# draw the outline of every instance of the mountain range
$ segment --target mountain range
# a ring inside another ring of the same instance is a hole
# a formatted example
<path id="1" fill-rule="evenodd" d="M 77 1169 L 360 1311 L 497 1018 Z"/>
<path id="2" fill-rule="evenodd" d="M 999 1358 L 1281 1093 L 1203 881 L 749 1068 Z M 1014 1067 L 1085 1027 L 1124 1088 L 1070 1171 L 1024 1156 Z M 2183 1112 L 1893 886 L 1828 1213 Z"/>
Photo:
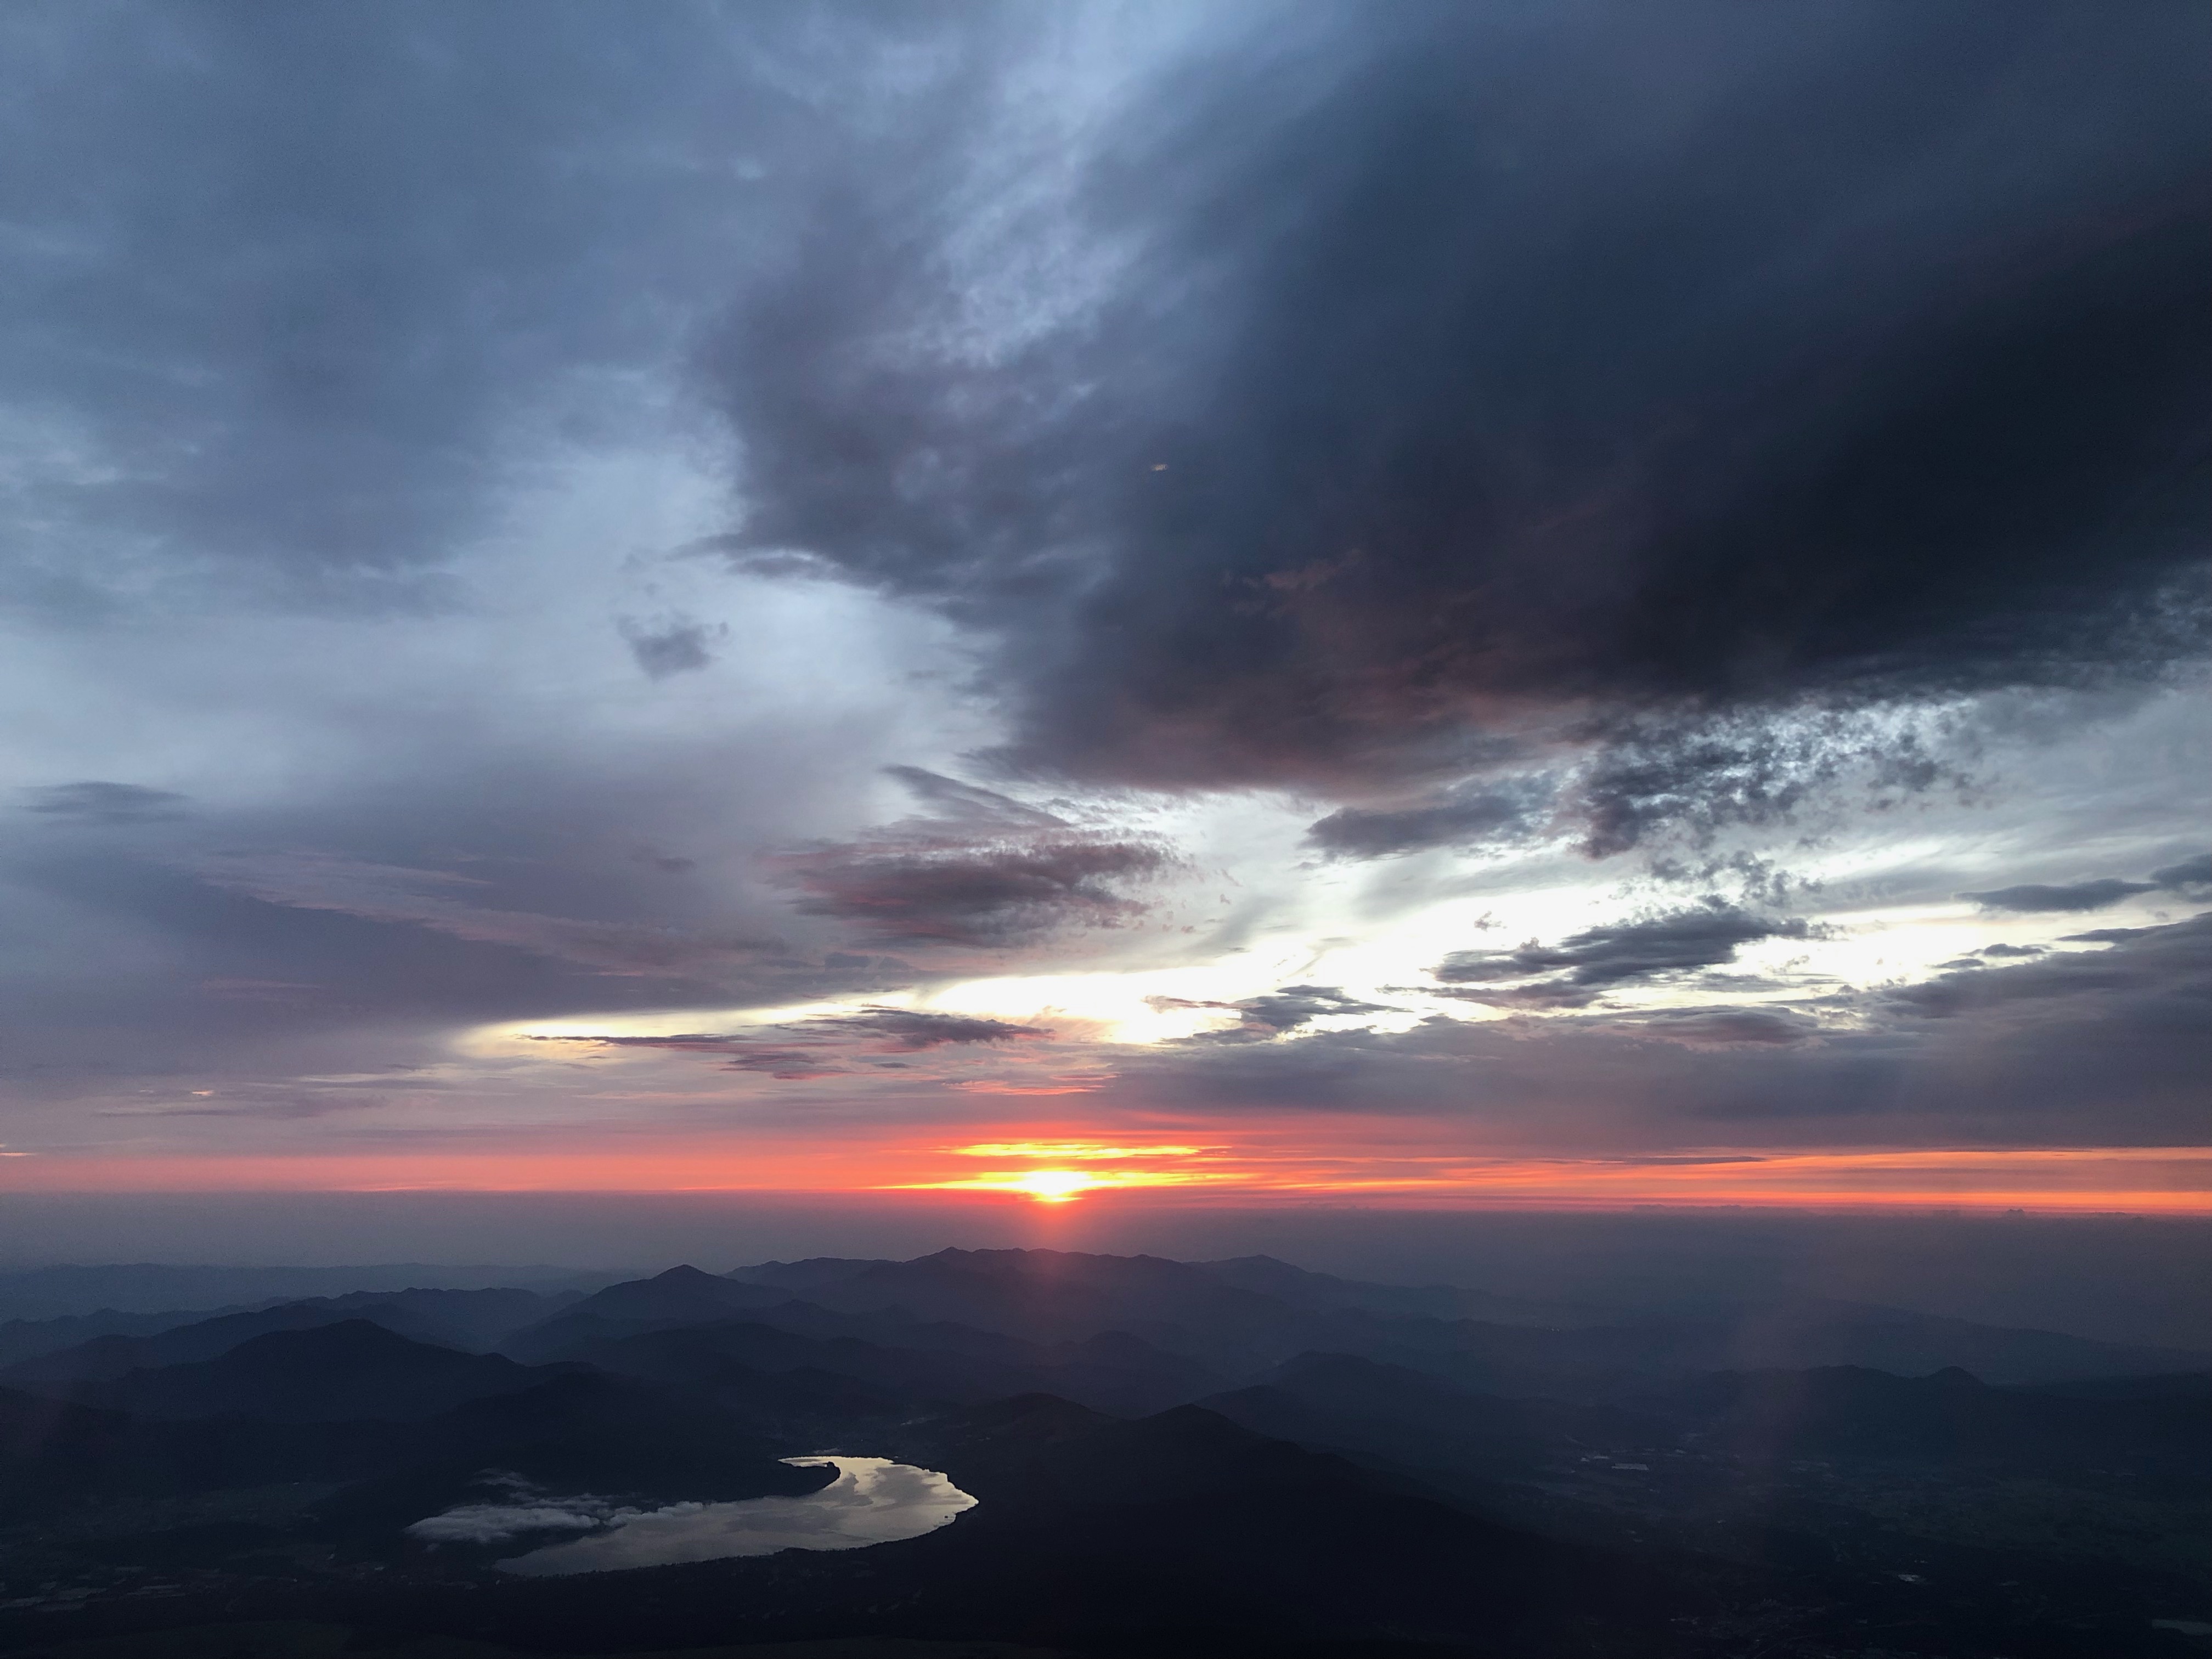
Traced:
<path id="1" fill-rule="evenodd" d="M 1771 1303 L 1626 1322 L 1442 1288 L 1364 1285 L 1260 1257 L 1212 1262 L 1022 1250 L 948 1250 L 908 1261 L 833 1259 L 669 1272 L 600 1286 L 416 1286 L 301 1298 L 57 1346 L 0 1369 L 0 1651 L 46 1652 L 58 1612 L 85 1638 L 284 1619 L 578 1653 L 816 1641 L 1018 1643 L 1071 1653 L 1741 1654 L 1745 1607 L 1790 1608 L 1792 1655 L 1858 1654 L 1856 1621 L 1886 1620 L 1894 1652 L 2031 1652 L 2082 1659 L 2172 1652 L 2174 1609 L 2212 1604 L 2201 1492 L 2212 1489 L 2212 1358 L 1839 1303 Z M 542 1540 L 760 1498 L 812 1501 L 835 1472 L 786 1460 L 828 1449 L 943 1472 L 973 1506 L 903 1541 L 520 1580 L 498 1563 Z"/>

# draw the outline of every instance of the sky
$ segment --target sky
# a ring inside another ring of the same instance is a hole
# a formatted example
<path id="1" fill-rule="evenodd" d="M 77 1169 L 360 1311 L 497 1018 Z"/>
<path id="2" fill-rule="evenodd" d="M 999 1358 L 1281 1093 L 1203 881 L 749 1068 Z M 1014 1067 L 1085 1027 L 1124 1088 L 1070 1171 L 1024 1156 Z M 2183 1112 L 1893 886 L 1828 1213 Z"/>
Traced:
<path id="1" fill-rule="evenodd" d="M 1690 9 L 1568 1 L 785 4 L 20 3 L 0 13 L 0 1194 L 727 1193 L 991 1205 L 1620 1210 L 1640 1205 L 2212 1213 L 2212 590 L 2207 585 L 2212 20 L 2195 3 L 1830 3 Z"/>

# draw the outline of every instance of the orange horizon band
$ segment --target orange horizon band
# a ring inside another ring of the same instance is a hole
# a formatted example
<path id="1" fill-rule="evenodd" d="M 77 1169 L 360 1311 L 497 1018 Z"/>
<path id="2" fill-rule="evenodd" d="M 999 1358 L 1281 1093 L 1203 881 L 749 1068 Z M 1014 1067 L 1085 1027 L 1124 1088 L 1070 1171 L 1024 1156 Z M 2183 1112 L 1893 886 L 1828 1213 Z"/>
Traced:
<path id="1" fill-rule="evenodd" d="M 1334 1200 L 1390 1206 L 1598 1207 L 1659 1204 L 1843 1207 L 1977 1207 L 2212 1213 L 2212 1149 L 2195 1147 L 1709 1151 L 1635 1158 L 1237 1152 L 1186 1143 L 1152 1148 L 1120 1137 L 1094 1144 L 1059 1139 L 947 1146 L 736 1152 L 726 1146 L 518 1153 L 475 1152 L 229 1156 L 36 1155 L 0 1162 L 0 1191 L 52 1193 L 378 1192 L 754 1193 L 857 1200 L 935 1195 L 1067 1201 L 1117 1195 L 1217 1205 Z"/>

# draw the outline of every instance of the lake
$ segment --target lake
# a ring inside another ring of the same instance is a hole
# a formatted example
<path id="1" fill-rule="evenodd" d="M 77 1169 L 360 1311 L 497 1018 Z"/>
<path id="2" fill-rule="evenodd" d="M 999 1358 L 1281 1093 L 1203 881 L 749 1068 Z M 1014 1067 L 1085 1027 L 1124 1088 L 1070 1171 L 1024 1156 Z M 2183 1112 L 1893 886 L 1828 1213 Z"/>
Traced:
<path id="1" fill-rule="evenodd" d="M 536 1515 L 574 1514 L 578 1523 L 605 1528 L 588 1535 L 550 1545 L 497 1564 L 501 1571 L 529 1576 L 558 1576 L 774 1553 L 785 1549 L 849 1550 L 921 1535 L 948 1523 L 978 1501 L 940 1473 L 879 1458 L 826 1454 L 781 1460 L 797 1467 L 836 1467 L 838 1478 L 813 1494 L 718 1503 L 680 1503 L 650 1510 L 620 1509 L 593 1513 L 586 1500 L 549 1499 L 528 1506 Z"/>

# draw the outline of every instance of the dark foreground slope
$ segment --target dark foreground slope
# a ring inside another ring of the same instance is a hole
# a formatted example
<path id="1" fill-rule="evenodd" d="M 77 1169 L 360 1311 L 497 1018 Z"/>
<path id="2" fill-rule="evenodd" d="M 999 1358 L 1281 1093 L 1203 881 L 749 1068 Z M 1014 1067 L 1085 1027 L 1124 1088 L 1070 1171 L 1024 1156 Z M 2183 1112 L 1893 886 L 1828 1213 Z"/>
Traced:
<path id="1" fill-rule="evenodd" d="M 1565 1651 L 1563 1630 L 1624 1635 L 1645 1613 L 1632 1569 L 1592 1552 L 1550 1543 L 1366 1474 L 1342 1460 L 1251 1434 L 1207 1412 L 1187 1407 L 1132 1423 L 1032 1395 L 915 1425 L 900 1452 L 945 1468 L 981 1502 L 951 1527 L 904 1542 L 838 1553 L 782 1555 L 551 1580 L 517 1580 L 418 1555 L 380 1562 L 385 1572 L 349 1575 L 343 1542 L 320 1573 L 261 1581 L 252 1591 L 264 1612 L 337 1619 L 563 1652 L 860 1637 L 996 1640 L 1091 1652 L 1261 1654 L 1299 1645 L 1341 1651 L 1378 1640 L 1488 1652 Z M 160 1610 L 109 1601 L 74 1617 L 81 1625 L 119 1634 L 238 1599 L 234 1583 L 200 1601 Z"/>

